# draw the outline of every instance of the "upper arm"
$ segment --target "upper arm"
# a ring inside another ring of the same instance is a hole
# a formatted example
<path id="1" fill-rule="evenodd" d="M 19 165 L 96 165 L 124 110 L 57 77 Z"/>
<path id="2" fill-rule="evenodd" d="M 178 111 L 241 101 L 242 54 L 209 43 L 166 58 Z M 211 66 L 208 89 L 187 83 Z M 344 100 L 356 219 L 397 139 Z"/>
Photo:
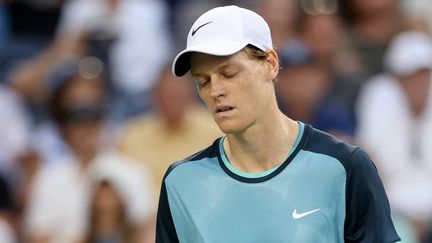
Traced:
<path id="1" fill-rule="evenodd" d="M 371 243 L 375 242 L 380 243 L 395 242 L 400 240 L 397 234 L 392 221 L 391 216 L 389 203 L 382 183 L 375 166 L 366 153 L 357 148 L 353 153 L 348 164 L 347 171 L 346 204 L 345 235 L 345 242 L 366 242 Z"/>
<path id="2" fill-rule="evenodd" d="M 158 209 L 157 213 L 156 234 L 156 243 L 172 243 L 179 242 L 171 213 L 171 210 L 169 204 L 165 180 L 162 184 L 161 189 Z"/>

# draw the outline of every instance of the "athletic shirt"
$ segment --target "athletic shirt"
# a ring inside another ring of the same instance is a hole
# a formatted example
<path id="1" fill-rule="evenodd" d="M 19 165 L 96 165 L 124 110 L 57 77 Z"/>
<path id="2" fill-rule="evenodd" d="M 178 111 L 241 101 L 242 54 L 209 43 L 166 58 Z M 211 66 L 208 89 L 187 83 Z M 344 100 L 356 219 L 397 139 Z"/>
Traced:
<path id="1" fill-rule="evenodd" d="M 179 242 L 190 243 L 278 243 L 357 242 L 378 243 L 396 242 L 400 240 L 396 232 L 391 219 L 389 203 L 375 166 L 366 153 L 359 148 L 347 144 L 310 126 L 300 123 L 300 129 L 296 142 L 287 159 L 278 166 L 268 171 L 252 174 L 239 171 L 231 165 L 226 156 L 222 145 L 224 137 L 218 139 L 209 147 L 182 161 L 173 164 L 167 171 L 162 184 L 157 217 L 157 243 Z"/>

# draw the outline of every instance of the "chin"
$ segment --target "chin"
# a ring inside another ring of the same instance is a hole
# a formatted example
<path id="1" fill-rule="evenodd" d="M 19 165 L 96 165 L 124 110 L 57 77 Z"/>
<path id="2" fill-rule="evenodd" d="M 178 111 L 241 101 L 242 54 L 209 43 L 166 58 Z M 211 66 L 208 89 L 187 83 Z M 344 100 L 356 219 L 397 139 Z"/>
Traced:
<path id="1" fill-rule="evenodd" d="M 226 134 L 232 134 L 241 132 L 241 131 L 245 130 L 245 127 L 240 125 L 241 124 L 236 123 L 232 121 L 218 121 L 217 124 L 221 131 Z"/>

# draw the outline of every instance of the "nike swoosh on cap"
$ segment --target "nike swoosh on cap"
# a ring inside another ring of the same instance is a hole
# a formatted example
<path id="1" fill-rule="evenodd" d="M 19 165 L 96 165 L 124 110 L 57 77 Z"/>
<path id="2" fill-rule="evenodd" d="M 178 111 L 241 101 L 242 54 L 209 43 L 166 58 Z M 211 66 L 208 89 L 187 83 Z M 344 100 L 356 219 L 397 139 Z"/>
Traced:
<path id="1" fill-rule="evenodd" d="M 201 25 L 194 30 L 193 29 L 191 34 L 193 37 L 198 30 L 206 25 L 207 25 L 213 22 L 214 21 L 210 21 L 210 22 L 205 23 Z"/>

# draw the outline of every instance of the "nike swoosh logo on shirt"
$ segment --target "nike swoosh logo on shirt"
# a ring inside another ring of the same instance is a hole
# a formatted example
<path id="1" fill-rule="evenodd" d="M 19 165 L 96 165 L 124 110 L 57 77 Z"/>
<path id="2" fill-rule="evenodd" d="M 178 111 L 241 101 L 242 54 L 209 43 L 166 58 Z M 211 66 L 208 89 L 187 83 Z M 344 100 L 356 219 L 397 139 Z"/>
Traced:
<path id="1" fill-rule="evenodd" d="M 320 208 L 319 208 L 309 211 L 301 213 L 298 213 L 296 209 L 293 211 L 292 216 L 293 219 L 299 219 L 311 214 L 316 212 L 320 210 Z"/>
<path id="2" fill-rule="evenodd" d="M 205 23 L 201 25 L 194 30 L 193 29 L 191 35 L 194 36 L 197 31 L 204 26 L 209 24 L 213 22 L 214 21 L 210 21 L 210 22 Z"/>

